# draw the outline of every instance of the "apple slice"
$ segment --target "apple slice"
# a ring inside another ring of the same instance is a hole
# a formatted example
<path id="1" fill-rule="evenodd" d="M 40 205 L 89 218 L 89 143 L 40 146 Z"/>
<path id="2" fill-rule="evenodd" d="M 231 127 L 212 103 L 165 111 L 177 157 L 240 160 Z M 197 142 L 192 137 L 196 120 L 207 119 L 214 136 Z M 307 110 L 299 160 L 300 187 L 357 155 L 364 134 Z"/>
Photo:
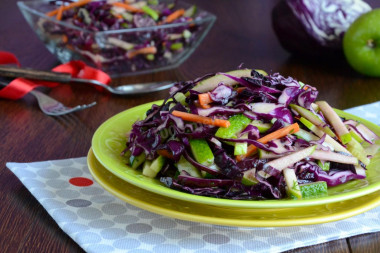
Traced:
<path id="1" fill-rule="evenodd" d="M 238 84 L 236 81 L 222 74 L 216 74 L 216 75 L 201 81 L 197 83 L 193 90 L 197 91 L 202 93 L 210 91 L 217 87 L 220 83 L 230 86 Z M 252 70 L 250 69 L 240 69 L 242 70 L 237 70 L 226 72 L 226 74 L 239 78 L 242 77 L 250 77 L 251 75 Z M 263 75 L 267 75 L 266 71 L 260 70 L 255 70 L 258 72 Z"/>
<path id="2" fill-rule="evenodd" d="M 315 103 L 319 106 L 319 107 L 323 114 L 333 127 L 340 139 L 343 144 L 346 144 L 351 141 L 352 137 L 347 128 L 341 119 L 338 115 L 331 107 L 326 101 L 319 101 Z"/>
<path id="3" fill-rule="evenodd" d="M 356 165 L 358 164 L 358 160 L 357 158 L 353 156 L 349 156 L 333 152 L 330 151 L 316 150 L 310 155 L 311 158 L 325 161 L 329 161 L 346 164 L 351 164 Z"/>
<path id="4" fill-rule="evenodd" d="M 300 106 L 293 104 L 288 105 L 302 116 L 307 119 L 315 125 L 320 128 L 326 133 L 330 136 L 334 138 L 335 136 L 334 132 L 327 126 L 323 126 L 326 124 L 320 118 L 310 111 Z"/>

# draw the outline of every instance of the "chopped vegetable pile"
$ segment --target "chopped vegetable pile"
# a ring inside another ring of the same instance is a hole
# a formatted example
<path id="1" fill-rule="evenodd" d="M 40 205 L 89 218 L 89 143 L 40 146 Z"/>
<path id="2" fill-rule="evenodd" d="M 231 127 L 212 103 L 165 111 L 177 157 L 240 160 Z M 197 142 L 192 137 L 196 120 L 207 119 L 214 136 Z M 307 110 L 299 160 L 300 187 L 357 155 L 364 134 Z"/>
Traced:
<path id="1" fill-rule="evenodd" d="M 196 38 L 199 26 L 195 20 L 202 18 L 197 15 L 197 6 L 192 6 L 187 9 L 177 6 L 176 2 L 170 3 L 166 1 L 160 2 L 156 0 L 125 1 L 119 0 L 115 1 L 97 0 L 80 0 L 78 1 L 50 1 L 50 5 L 56 5 L 55 9 L 46 13 L 47 16 L 63 22 L 70 26 L 64 26 L 46 19 L 41 19 L 39 25 L 46 40 L 57 41 L 57 46 L 86 58 L 99 68 L 122 68 L 119 66 L 126 66 L 123 70 L 135 71 L 145 69 L 164 64 L 172 59 L 174 55 L 179 54 L 186 48 L 191 47 Z M 157 26 L 180 23 L 184 25 L 173 27 L 153 28 Z M 117 33 L 95 35 L 96 32 L 104 32 L 113 30 L 122 30 Z M 130 32 L 122 29 L 136 29 L 150 28 L 145 31 Z M 79 28 L 73 30 L 72 26 Z"/>
<path id="2" fill-rule="evenodd" d="M 254 200 L 292 198 L 300 199 L 326 196 L 328 188 L 356 179 L 366 178 L 366 168 L 374 154 L 366 150 L 378 150 L 380 146 L 373 149 L 380 137 L 360 122 L 340 118 L 326 101 L 316 101 L 318 93 L 316 88 L 298 81 L 290 77 L 286 78 L 277 73 L 269 75 L 260 70 L 240 69 L 231 72 L 208 75 L 193 81 L 180 82 L 170 90 L 170 96 L 160 105 L 154 105 L 146 114 L 146 119 L 133 123 L 123 155 L 127 157 L 132 168 L 142 170 L 142 174 L 148 177 L 157 178 L 167 187 L 196 195 L 233 199 L 250 199 Z"/>

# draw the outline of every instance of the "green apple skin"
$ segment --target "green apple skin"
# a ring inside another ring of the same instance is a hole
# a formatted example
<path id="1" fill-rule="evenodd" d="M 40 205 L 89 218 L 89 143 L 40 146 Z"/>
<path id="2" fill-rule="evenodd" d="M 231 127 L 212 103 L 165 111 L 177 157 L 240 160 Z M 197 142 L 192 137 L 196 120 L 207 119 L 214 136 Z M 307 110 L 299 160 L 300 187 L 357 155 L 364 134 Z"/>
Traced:
<path id="1" fill-rule="evenodd" d="M 345 34 L 343 40 L 343 47 L 344 53 L 348 62 L 356 71 L 365 75 L 376 77 L 380 77 L 380 9 L 376 9 L 364 14 L 353 22 Z"/>

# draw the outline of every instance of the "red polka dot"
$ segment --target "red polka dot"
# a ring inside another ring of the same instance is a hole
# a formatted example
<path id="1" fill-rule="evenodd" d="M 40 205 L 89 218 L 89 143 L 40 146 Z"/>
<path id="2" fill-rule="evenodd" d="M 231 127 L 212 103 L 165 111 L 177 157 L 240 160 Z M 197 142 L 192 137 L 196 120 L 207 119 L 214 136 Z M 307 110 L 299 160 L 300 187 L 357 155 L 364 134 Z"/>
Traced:
<path id="1" fill-rule="evenodd" d="M 79 187 L 84 187 L 89 186 L 93 184 L 93 181 L 87 178 L 81 177 L 74 177 L 76 178 L 71 178 L 69 181 L 71 184 Z"/>

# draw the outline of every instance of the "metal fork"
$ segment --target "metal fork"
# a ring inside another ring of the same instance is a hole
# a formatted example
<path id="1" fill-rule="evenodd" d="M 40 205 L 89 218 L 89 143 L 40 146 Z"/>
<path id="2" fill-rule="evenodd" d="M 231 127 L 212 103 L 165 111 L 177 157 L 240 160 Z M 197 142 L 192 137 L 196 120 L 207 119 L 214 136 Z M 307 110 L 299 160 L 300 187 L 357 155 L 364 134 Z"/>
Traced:
<path id="1" fill-rule="evenodd" d="M 48 115 L 53 116 L 59 116 L 81 110 L 94 106 L 97 102 L 93 102 L 89 104 L 79 105 L 78 105 L 74 107 L 68 107 L 64 105 L 60 102 L 48 96 L 43 93 L 36 90 L 31 90 L 33 91 L 28 92 L 33 95 L 37 100 L 39 106 L 42 112 Z M 1 86 L 6 86 L 7 84 L 3 82 L 0 82 Z"/>
<path id="2" fill-rule="evenodd" d="M 45 71 L 25 68 L 21 68 L 10 66 L 0 66 L 0 76 L 16 78 L 16 77 L 20 77 L 37 80 L 50 81 L 65 83 L 71 83 L 69 82 L 98 85 L 104 88 L 111 93 L 119 95 L 127 95 L 140 94 L 163 90 L 170 88 L 176 83 L 173 81 L 153 82 L 147 83 L 124 85 L 113 87 L 109 86 L 102 83 L 96 80 L 76 78 L 71 77 L 71 75 L 67 73 L 61 73 L 50 71 Z"/>

